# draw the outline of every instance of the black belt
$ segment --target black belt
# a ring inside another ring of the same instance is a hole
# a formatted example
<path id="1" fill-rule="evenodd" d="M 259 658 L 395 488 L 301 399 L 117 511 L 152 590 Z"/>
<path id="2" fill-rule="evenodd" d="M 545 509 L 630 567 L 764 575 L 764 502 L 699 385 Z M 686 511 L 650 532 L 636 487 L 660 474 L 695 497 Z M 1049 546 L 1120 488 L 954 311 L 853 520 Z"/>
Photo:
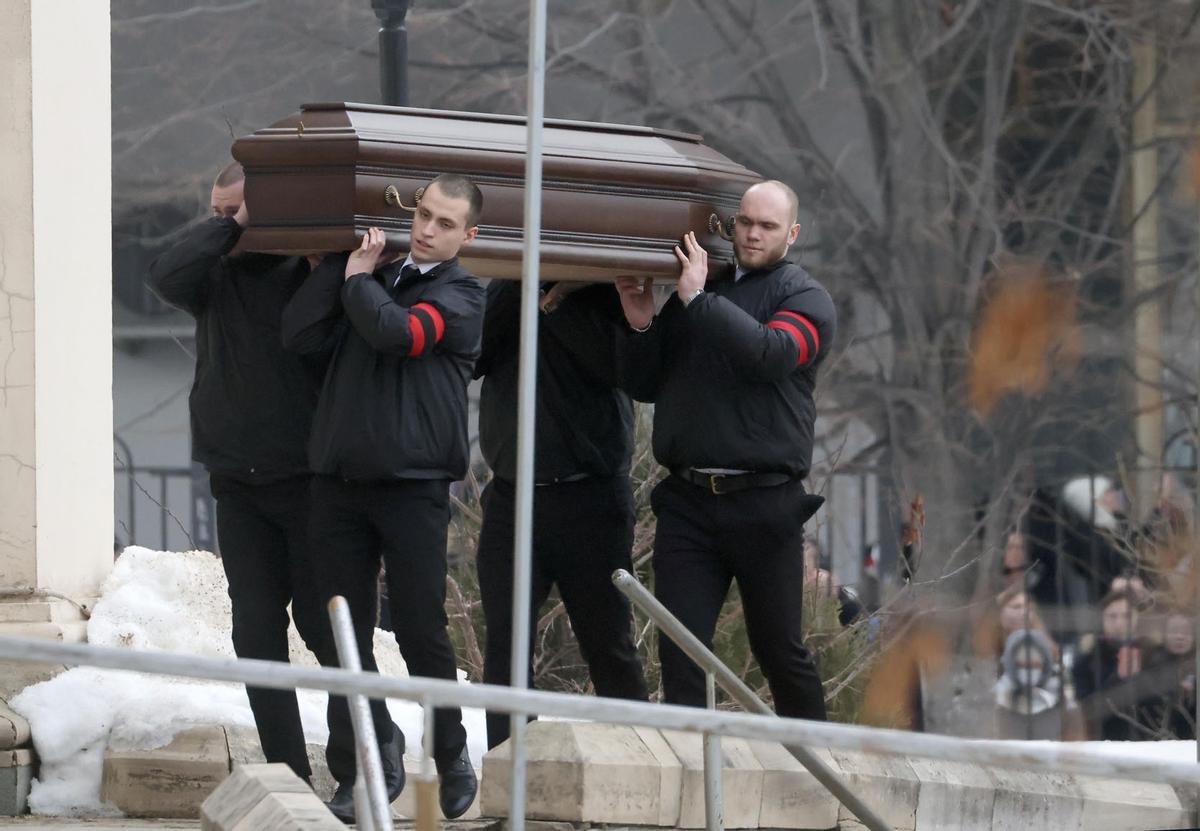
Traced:
<path id="1" fill-rule="evenodd" d="M 544 487 L 554 485 L 578 482 L 591 478 L 591 474 L 587 473 L 577 473 L 549 480 L 535 482 L 535 487 Z"/>
<path id="2" fill-rule="evenodd" d="M 764 472 L 760 473 L 752 472 L 731 474 L 717 473 L 707 473 L 688 468 L 673 471 L 674 475 L 691 484 L 705 489 L 716 495 L 725 494 L 758 487 L 774 487 L 793 481 L 796 477 L 782 473 Z"/>

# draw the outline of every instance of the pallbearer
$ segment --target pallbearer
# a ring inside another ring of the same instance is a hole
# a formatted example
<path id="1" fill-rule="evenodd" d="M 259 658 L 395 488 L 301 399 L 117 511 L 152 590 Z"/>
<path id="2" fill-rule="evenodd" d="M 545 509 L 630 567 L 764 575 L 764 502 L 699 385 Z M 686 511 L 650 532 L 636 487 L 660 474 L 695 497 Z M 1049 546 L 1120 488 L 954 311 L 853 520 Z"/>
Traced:
<path id="1" fill-rule="evenodd" d="M 647 692 L 632 635 L 629 603 L 610 581 L 615 568 L 629 569 L 634 520 L 633 500 L 628 474 L 633 442 L 632 404 L 617 382 L 614 340 L 624 323 L 618 299 L 610 286 L 561 283 L 543 286 L 538 347 L 531 607 L 525 612 L 534 617 L 556 584 L 598 695 L 645 700 Z M 494 476 L 483 493 L 483 519 L 477 563 L 486 627 L 484 682 L 492 684 L 510 684 L 517 426 L 520 283 L 496 279 L 488 286 L 482 350 L 475 376 L 484 378 L 480 401 L 480 446 Z M 508 738 L 510 719 L 504 712 L 487 714 L 488 744 L 490 748 Z M 530 626 L 531 656 L 536 628 Z"/>
<path id="2" fill-rule="evenodd" d="M 189 399 L 193 458 L 206 467 L 217 506 L 217 538 L 232 605 L 232 641 L 238 657 L 288 661 L 288 604 L 300 633 L 313 653 L 328 660 L 333 654 L 329 627 L 312 574 L 308 536 L 310 475 L 305 449 L 324 366 L 322 357 L 302 358 L 284 351 L 279 338 L 282 309 L 309 274 L 310 266 L 304 257 L 261 254 L 230 255 L 249 219 L 243 196 L 244 175 L 240 165 L 232 162 L 219 173 L 211 192 L 211 217 L 191 230 L 151 266 L 150 287 L 166 301 L 196 318 L 196 375 Z M 306 781 L 311 775 L 295 691 L 247 688 L 266 761 L 286 763 Z"/>
<path id="3" fill-rule="evenodd" d="M 655 456 L 671 473 L 653 492 L 652 503 L 657 516 L 654 564 L 656 596 L 703 642 L 711 644 L 718 615 L 733 580 L 737 579 L 751 647 L 769 683 L 779 715 L 824 720 L 825 708 L 820 678 L 801 636 L 801 601 L 803 586 L 803 525 L 823 500 L 806 494 L 802 481 L 810 470 L 815 416 L 813 393 L 819 366 L 828 353 L 835 329 L 835 311 L 827 290 L 785 256 L 799 231 L 796 194 L 785 184 L 769 180 L 746 190 L 735 218 L 734 247 L 736 262 L 706 286 L 707 254 L 690 233 L 676 253 L 682 267 L 675 291 L 656 318 L 650 279 L 622 278 L 617 283 L 628 326 L 621 348 L 628 389 L 636 399 L 655 402 L 653 442 Z M 704 673 L 667 638 L 659 637 L 664 697 L 671 703 L 705 706 Z"/>
<path id="4" fill-rule="evenodd" d="M 317 408 L 308 454 L 314 471 L 312 530 L 321 587 L 326 597 L 340 594 L 349 600 L 363 668 L 376 670 L 372 646 L 377 610 L 377 580 L 381 559 L 386 567 L 390 610 L 396 638 L 411 675 L 456 680 L 456 665 L 445 614 L 447 528 L 450 516 L 449 484 L 466 474 L 469 455 L 467 432 L 467 386 L 478 353 L 484 302 L 483 285 L 457 262 L 458 251 L 476 238 L 483 197 L 474 183 L 458 175 L 440 175 L 425 189 L 412 222 L 411 249 L 404 257 L 386 254 L 384 232 L 372 227 L 353 253 L 327 256 L 296 294 L 284 313 L 284 342 L 302 355 L 332 355 Z M 477 788 L 459 708 L 438 708 L 434 721 L 434 759 L 439 774 L 441 809 L 448 818 L 459 817 L 470 805 Z M 339 786 L 329 807 L 341 820 L 354 821 L 355 742 L 345 698 L 330 696 L 328 763 Z M 371 701 L 390 802 L 403 790 L 404 736 L 390 719 L 383 701 Z"/>

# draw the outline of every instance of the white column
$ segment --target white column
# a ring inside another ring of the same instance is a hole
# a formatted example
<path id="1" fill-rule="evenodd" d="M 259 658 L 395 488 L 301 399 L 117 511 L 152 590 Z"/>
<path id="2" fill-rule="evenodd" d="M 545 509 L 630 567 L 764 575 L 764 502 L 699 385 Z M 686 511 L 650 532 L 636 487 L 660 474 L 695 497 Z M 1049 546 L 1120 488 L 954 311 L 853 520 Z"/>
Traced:
<path id="1" fill-rule="evenodd" d="M 95 595 L 113 560 L 113 466 L 112 443 L 110 25 L 108 0 L 5 0 L 0 5 L 0 147 L 0 596 L 19 588 L 40 589 L 43 594 L 30 598 L 0 597 L 0 634 L 43 634 L 49 637 L 82 637 L 81 617 L 72 605 L 45 594 L 61 594 L 85 603 Z M 7 692 L 6 673 L 0 666 L 0 696 Z"/>

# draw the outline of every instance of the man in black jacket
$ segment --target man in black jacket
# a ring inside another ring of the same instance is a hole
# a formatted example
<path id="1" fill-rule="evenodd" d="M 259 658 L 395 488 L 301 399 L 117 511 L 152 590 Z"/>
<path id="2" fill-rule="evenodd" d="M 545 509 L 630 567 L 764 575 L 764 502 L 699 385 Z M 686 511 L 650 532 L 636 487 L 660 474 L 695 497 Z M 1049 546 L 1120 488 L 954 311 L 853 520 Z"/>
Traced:
<path id="1" fill-rule="evenodd" d="M 162 299 L 196 317 L 196 368 L 190 403 L 193 458 L 207 468 L 217 507 L 217 537 L 232 604 L 234 649 L 239 657 L 288 661 L 288 602 L 301 636 L 318 657 L 332 655 L 328 625 L 312 576 L 308 542 L 309 474 L 305 448 L 323 369 L 321 362 L 284 352 L 279 337 L 282 310 L 310 271 L 305 258 L 255 254 L 229 255 L 247 221 L 241 166 L 234 162 L 221 172 L 212 189 L 212 217 L 196 227 L 151 265 L 150 285 Z M 266 760 L 288 764 L 305 779 L 311 775 L 295 692 L 250 687 L 247 691 Z"/>
<path id="2" fill-rule="evenodd" d="M 543 294 L 538 338 L 533 555 L 530 612 L 534 617 L 556 583 L 598 695 L 645 700 L 648 694 L 631 632 L 630 604 L 609 580 L 614 568 L 631 569 L 634 510 L 628 473 L 633 443 L 633 412 L 629 397 L 616 387 L 615 337 L 623 321 L 619 302 L 609 286 L 557 283 Z M 482 349 L 474 374 L 483 378 L 479 413 L 481 450 L 494 475 L 483 495 L 483 518 L 477 564 L 486 628 L 484 683 L 506 685 L 511 682 L 511 657 L 517 417 L 520 283 L 495 279 L 488 287 Z M 487 713 L 488 747 L 493 747 L 509 737 L 509 715 Z"/>
<path id="3" fill-rule="evenodd" d="M 284 310 L 284 345 L 303 354 L 332 354 L 314 421 L 308 456 L 314 472 L 312 534 L 324 595 L 342 595 L 349 601 L 363 669 L 376 670 L 372 646 L 377 610 L 377 578 L 381 560 L 385 564 L 392 624 L 400 650 L 412 675 L 456 680 L 456 664 L 445 613 L 447 528 L 450 516 L 449 483 L 464 476 L 468 465 L 467 387 L 479 348 L 484 301 L 483 286 L 457 262 L 458 250 L 475 238 L 483 198 L 475 185 L 461 176 L 443 174 L 426 187 L 413 220 L 411 250 L 406 258 L 384 259 L 384 232 L 372 227 L 355 252 L 326 257 Z M 459 708 L 438 708 L 435 714 L 434 757 L 441 780 L 441 808 L 449 819 L 468 809 L 477 788 Z M 328 762 L 339 787 L 329 808 L 341 819 L 352 822 L 355 755 L 352 727 L 344 697 L 330 696 Z M 390 796 L 394 799 L 403 787 L 403 737 L 381 701 L 371 701 L 373 719 L 383 755 Z"/>
<path id="4" fill-rule="evenodd" d="M 655 456 L 672 474 L 657 486 L 651 498 L 657 517 L 654 563 L 656 596 L 703 642 L 711 644 L 718 615 L 733 578 L 738 581 L 750 645 L 769 683 L 779 715 L 823 719 L 826 713 L 820 679 L 801 637 L 801 602 L 803 582 L 803 525 L 823 500 L 806 494 L 802 482 L 810 467 L 814 433 L 816 369 L 828 352 L 837 320 L 829 293 L 802 269 L 783 258 L 798 234 L 796 195 L 787 185 L 772 181 L 754 185 L 743 196 L 734 224 L 736 266 L 706 287 L 707 255 L 690 233 L 685 240 L 686 252 L 675 248 L 682 267 L 676 290 L 656 319 L 650 280 L 620 278 L 618 288 L 629 328 L 621 349 L 627 387 L 635 399 L 655 402 L 653 441 Z M 660 637 L 663 689 L 667 702 L 705 706 L 704 674 L 668 639 Z"/>

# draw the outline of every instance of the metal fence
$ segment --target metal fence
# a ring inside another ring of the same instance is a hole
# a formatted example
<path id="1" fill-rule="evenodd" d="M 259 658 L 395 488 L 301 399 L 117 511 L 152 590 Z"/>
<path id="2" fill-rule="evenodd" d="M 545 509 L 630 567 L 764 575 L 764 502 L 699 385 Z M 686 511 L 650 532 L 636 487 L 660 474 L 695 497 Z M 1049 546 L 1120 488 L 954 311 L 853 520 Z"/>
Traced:
<path id="1" fill-rule="evenodd" d="M 138 545 L 156 550 L 178 550 L 182 548 L 216 551 L 216 505 L 208 486 L 208 474 L 199 466 L 186 467 L 138 464 L 129 445 L 118 436 L 114 436 L 114 481 L 117 494 L 115 507 L 115 546 L 118 551 L 126 545 Z"/>

